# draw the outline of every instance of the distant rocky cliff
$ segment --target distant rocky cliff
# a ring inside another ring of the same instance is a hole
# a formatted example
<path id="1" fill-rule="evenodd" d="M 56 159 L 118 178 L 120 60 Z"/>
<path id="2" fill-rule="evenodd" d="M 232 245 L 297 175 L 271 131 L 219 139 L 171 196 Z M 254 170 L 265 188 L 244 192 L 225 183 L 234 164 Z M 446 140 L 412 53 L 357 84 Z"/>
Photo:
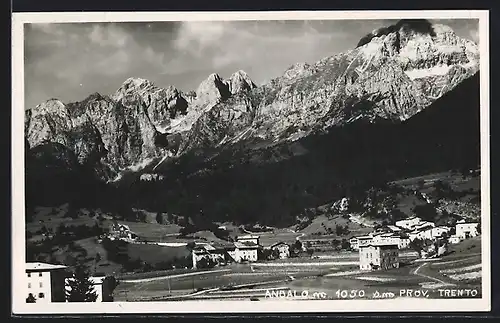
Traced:
<path id="1" fill-rule="evenodd" d="M 113 95 L 107 96 L 96 93 L 80 102 L 64 103 L 56 99 L 49 100 L 26 111 L 25 134 L 29 148 L 57 157 L 61 152 L 73 154 L 77 164 L 93 170 L 98 177 L 107 181 L 117 179 L 123 171 L 136 171 L 148 165 L 158 165 L 170 158 L 195 150 L 227 148 L 243 140 L 256 139 L 273 145 L 280 142 L 292 142 L 310 135 L 328 131 L 333 127 L 361 121 L 370 123 L 385 122 L 400 122 L 411 118 L 478 71 L 479 67 L 479 48 L 474 42 L 459 37 L 447 26 L 430 24 L 422 20 L 404 20 L 393 26 L 374 31 L 361 39 L 357 48 L 325 58 L 313 64 L 297 63 L 285 71 L 283 75 L 261 86 L 257 86 L 244 71 L 238 71 L 225 80 L 219 74 L 212 74 L 194 91 L 184 93 L 171 86 L 161 89 L 146 79 L 128 78 Z M 45 145 L 60 144 L 64 149 L 42 149 Z"/>

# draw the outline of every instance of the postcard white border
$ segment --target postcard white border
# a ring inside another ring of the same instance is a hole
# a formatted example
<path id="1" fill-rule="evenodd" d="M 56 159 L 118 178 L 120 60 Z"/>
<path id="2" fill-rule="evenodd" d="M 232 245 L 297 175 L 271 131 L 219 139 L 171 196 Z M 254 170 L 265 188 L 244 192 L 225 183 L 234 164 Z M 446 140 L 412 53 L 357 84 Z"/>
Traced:
<path id="1" fill-rule="evenodd" d="M 489 311 L 491 306 L 490 227 L 490 165 L 489 123 L 489 12 L 485 10 L 434 10 L 432 11 L 284 11 L 252 12 L 106 12 L 84 13 L 77 12 L 55 13 L 13 13 L 12 18 L 12 157 L 12 255 L 12 310 L 14 314 L 86 314 L 165 313 L 309 313 L 344 312 L 462 312 Z M 482 258 L 482 299 L 405 299 L 383 300 L 287 301 L 282 300 L 254 302 L 246 301 L 194 301 L 172 302 L 134 302 L 26 304 L 24 298 L 15 294 L 17 283 L 24 283 L 25 276 L 24 165 L 24 23 L 104 22 L 163 21 L 211 21 L 234 20 L 316 20 L 333 19 L 337 20 L 368 19 L 403 19 L 401 18 L 454 19 L 479 19 L 480 55 L 480 87 L 481 167 Z"/>

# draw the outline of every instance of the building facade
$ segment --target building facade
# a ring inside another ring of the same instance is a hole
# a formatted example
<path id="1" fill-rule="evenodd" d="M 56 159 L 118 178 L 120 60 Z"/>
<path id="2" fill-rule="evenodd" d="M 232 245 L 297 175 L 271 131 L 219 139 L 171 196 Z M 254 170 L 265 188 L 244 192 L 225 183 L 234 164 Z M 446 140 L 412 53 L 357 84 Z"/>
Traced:
<path id="1" fill-rule="evenodd" d="M 389 244 L 383 243 L 374 243 L 364 246 L 360 246 L 359 251 L 359 265 L 361 270 L 386 270 L 394 268 L 399 268 L 399 256 L 398 245 L 390 243 Z"/>
<path id="2" fill-rule="evenodd" d="M 279 259 L 283 259 L 291 257 L 290 256 L 290 246 L 287 244 L 283 242 L 279 242 L 270 246 L 270 249 L 276 252 L 278 256 Z"/>
<path id="3" fill-rule="evenodd" d="M 240 262 L 245 261 L 253 262 L 258 260 L 258 253 L 259 245 L 253 243 L 247 242 L 246 243 L 236 242 L 235 245 L 235 256 L 234 258 L 236 262 Z"/>
<path id="4" fill-rule="evenodd" d="M 216 248 L 209 245 L 204 245 L 206 246 L 196 248 L 192 252 L 192 258 L 193 268 L 195 269 L 199 268 L 199 264 L 202 259 L 210 260 L 212 262 L 216 265 L 224 265 L 229 262 L 234 261 L 234 253 L 232 252 L 236 248 Z"/>
<path id="5" fill-rule="evenodd" d="M 396 221 L 395 224 L 398 227 L 406 229 L 411 229 L 417 225 L 421 222 L 421 219 L 418 217 L 412 217 L 402 220 Z"/>
<path id="6" fill-rule="evenodd" d="M 449 237 L 448 242 L 452 244 L 457 244 L 461 242 L 461 241 L 460 237 L 456 235 L 453 235 Z"/>
<path id="7" fill-rule="evenodd" d="M 425 228 L 420 230 L 416 230 L 412 231 L 409 235 L 411 241 L 416 240 L 414 239 L 419 239 L 423 240 L 424 239 L 433 240 L 437 238 L 439 238 L 443 236 L 443 234 L 447 234 L 450 232 L 451 228 L 444 226 L 442 226 L 436 227 L 429 226 Z"/>
<path id="8" fill-rule="evenodd" d="M 250 243 L 258 245 L 260 245 L 260 237 L 256 235 L 245 235 L 241 236 L 238 236 L 236 239 L 237 242 L 244 243 Z"/>
<path id="9" fill-rule="evenodd" d="M 353 250 L 359 250 L 359 242 L 358 237 L 353 237 L 349 240 L 350 246 L 350 248 Z"/>
<path id="10" fill-rule="evenodd" d="M 349 240 L 351 249 L 355 250 L 359 250 L 359 248 L 365 246 L 369 245 L 373 243 L 380 243 L 393 244 L 397 244 L 399 249 L 403 249 L 408 248 L 410 243 L 410 239 L 402 234 L 389 232 L 383 232 L 385 233 L 378 232 L 380 233 L 372 233 L 366 236 L 354 237 Z"/>
<path id="11" fill-rule="evenodd" d="M 67 275 L 66 266 L 37 262 L 26 263 L 26 281 L 25 285 L 26 289 L 25 296 L 27 299 L 30 295 L 39 303 L 65 302 L 65 279 Z"/>
<path id="12" fill-rule="evenodd" d="M 464 220 L 462 220 L 457 222 L 456 227 L 456 235 L 462 240 L 477 236 L 478 234 L 478 227 L 479 223 L 475 222 L 470 222 L 468 223 Z"/>

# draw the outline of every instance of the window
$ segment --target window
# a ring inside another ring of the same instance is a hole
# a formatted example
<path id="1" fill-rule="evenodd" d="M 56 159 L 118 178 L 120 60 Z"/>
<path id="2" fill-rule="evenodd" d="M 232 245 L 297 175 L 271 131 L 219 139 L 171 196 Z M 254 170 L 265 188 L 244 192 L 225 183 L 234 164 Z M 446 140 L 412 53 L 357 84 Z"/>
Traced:
<path id="1" fill-rule="evenodd" d="M 31 283 L 28 283 L 28 288 L 31 288 Z"/>
<path id="2" fill-rule="evenodd" d="M 39 298 L 44 298 L 44 293 L 39 293 L 38 297 L 39 295 Z"/>
<path id="3" fill-rule="evenodd" d="M 43 283 L 41 281 L 39 284 L 40 289 L 41 288 L 43 287 Z"/>

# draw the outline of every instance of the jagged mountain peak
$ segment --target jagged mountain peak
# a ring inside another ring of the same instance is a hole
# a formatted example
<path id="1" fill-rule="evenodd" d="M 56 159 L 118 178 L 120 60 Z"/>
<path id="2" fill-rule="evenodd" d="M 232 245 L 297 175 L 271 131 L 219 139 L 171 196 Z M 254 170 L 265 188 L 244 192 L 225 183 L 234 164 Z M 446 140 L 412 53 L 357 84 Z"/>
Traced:
<path id="1" fill-rule="evenodd" d="M 396 60 L 412 79 L 418 76 L 443 76 L 454 66 L 462 66 L 473 73 L 479 68 L 479 48 L 473 41 L 460 37 L 448 26 L 441 24 L 432 24 L 423 18 L 414 20 L 402 20 L 393 25 L 377 29 L 361 39 L 353 52 L 353 60 L 357 54 L 361 54 L 366 63 L 363 67 L 373 64 L 381 65 L 388 60 Z"/>
<path id="2" fill-rule="evenodd" d="M 106 98 L 107 97 L 98 92 L 95 92 L 91 94 L 85 99 L 85 101 L 96 100 L 101 100 Z"/>
<path id="3" fill-rule="evenodd" d="M 80 160 L 93 160 L 95 151 L 99 157 L 104 150 L 108 153 L 98 162 L 109 168 L 109 173 L 115 175 L 125 168 L 156 158 L 163 157 L 162 161 L 173 154 L 179 155 L 192 149 L 225 147 L 247 141 L 258 140 L 273 142 L 295 141 L 314 133 L 327 131 L 334 127 L 362 121 L 379 122 L 399 122 L 411 118 L 472 74 L 478 69 L 479 53 L 477 46 L 471 41 L 458 37 L 452 29 L 444 25 L 434 25 L 425 20 L 402 20 L 396 24 L 374 30 L 360 41 L 359 46 L 344 53 L 338 53 L 314 63 L 301 62 L 291 65 L 282 75 L 259 87 L 252 80 L 244 70 L 238 70 L 225 80 L 217 73 L 209 74 L 195 90 L 184 94 L 173 86 L 159 87 L 149 80 L 138 77 L 129 77 L 111 97 L 95 93 L 80 102 L 65 104 L 56 99 L 46 102 L 35 113 L 27 112 L 26 131 L 30 148 L 47 141 L 57 142 L 74 150 Z M 81 146 L 72 138 L 86 135 Z M 43 109 L 56 112 L 45 113 Z"/>
<path id="4" fill-rule="evenodd" d="M 233 94 L 249 91 L 250 90 L 257 87 L 256 85 L 245 71 L 241 70 L 239 70 L 234 73 L 231 76 L 226 82 L 229 88 L 229 91 Z"/>
<path id="5" fill-rule="evenodd" d="M 48 111 L 53 110 L 64 109 L 65 108 L 65 104 L 60 100 L 56 98 L 51 98 L 39 104 L 33 109 L 40 110 L 46 110 Z M 34 108 L 30 108 L 26 110 L 31 110 Z"/>
<path id="6" fill-rule="evenodd" d="M 131 77 L 125 80 L 125 81 L 115 93 L 114 96 L 118 102 L 124 94 L 128 94 L 135 93 L 139 94 L 143 92 L 147 92 L 151 93 L 156 92 L 165 92 L 174 95 L 179 95 L 180 91 L 175 87 L 173 85 L 169 85 L 163 88 L 159 87 L 153 82 L 147 79 L 135 77 Z"/>
<path id="7" fill-rule="evenodd" d="M 154 83 L 149 80 L 143 78 L 135 77 L 131 77 L 127 79 L 126 79 L 123 85 L 126 88 L 132 88 L 130 87 L 137 88 L 142 88 L 150 86 L 154 86 Z"/>
<path id="8" fill-rule="evenodd" d="M 227 98 L 230 94 L 228 86 L 224 81 L 220 75 L 216 73 L 211 73 L 205 80 L 201 82 L 196 91 L 196 96 L 198 100 L 206 101 L 215 102 L 221 99 Z"/>
<path id="9" fill-rule="evenodd" d="M 374 30 L 370 33 L 361 38 L 356 47 L 360 47 L 370 42 L 374 38 L 385 36 L 391 33 L 398 32 L 405 34 L 415 34 L 435 36 L 436 31 L 434 29 L 434 25 L 429 21 L 425 19 L 402 19 L 395 24 L 385 27 L 381 27 Z"/>

